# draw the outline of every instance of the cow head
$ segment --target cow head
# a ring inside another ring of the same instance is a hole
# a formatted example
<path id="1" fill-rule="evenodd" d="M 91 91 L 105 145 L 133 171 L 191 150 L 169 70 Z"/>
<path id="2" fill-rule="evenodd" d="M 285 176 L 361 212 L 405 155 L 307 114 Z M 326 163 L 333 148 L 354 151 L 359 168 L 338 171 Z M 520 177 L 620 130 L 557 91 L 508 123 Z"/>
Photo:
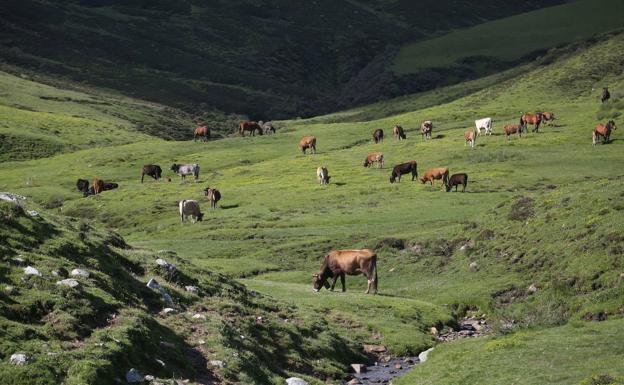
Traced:
<path id="1" fill-rule="evenodd" d="M 318 274 L 313 274 L 313 290 L 318 293 L 323 286 L 327 289 L 331 288 L 329 282 L 327 282 L 326 278 L 322 278 L 321 274 L 316 273 Z"/>
<path id="2" fill-rule="evenodd" d="M 396 179 L 396 178 L 394 174 L 393 173 L 390 177 L 390 183 L 394 183 Z"/>
<path id="3" fill-rule="evenodd" d="M 363 164 L 364 167 L 369 167 L 370 164 L 368 158 L 366 158 Z"/>
<path id="4" fill-rule="evenodd" d="M 171 165 L 170 170 L 176 173 L 179 171 L 180 165 L 174 163 L 174 164 Z"/>
<path id="5" fill-rule="evenodd" d="M 200 212 L 201 213 L 198 213 L 197 217 L 197 221 L 203 221 L 203 218 L 204 214 Z"/>
<path id="6" fill-rule="evenodd" d="M 331 176 L 327 176 L 325 179 L 325 183 L 328 184 L 330 180 Z"/>
<path id="7" fill-rule="evenodd" d="M 446 192 L 450 192 L 452 188 L 452 186 L 450 182 L 446 184 Z"/>

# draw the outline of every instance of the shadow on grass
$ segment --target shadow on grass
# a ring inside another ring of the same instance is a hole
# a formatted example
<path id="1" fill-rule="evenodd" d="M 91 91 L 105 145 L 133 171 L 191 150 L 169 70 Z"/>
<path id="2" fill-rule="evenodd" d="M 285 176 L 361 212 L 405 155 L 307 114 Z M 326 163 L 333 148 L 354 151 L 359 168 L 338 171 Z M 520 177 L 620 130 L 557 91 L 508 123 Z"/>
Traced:
<path id="1" fill-rule="evenodd" d="M 221 205 L 220 208 L 225 210 L 229 209 L 238 208 L 239 206 L 239 204 L 233 204 L 229 205 Z"/>

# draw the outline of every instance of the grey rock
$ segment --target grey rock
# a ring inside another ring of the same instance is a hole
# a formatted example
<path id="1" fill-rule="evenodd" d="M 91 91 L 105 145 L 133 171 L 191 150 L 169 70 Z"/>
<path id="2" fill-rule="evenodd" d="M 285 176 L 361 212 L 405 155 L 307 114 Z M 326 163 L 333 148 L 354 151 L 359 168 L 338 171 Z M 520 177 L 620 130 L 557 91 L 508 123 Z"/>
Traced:
<path id="1" fill-rule="evenodd" d="M 169 308 L 164 308 L 161 312 L 161 313 L 166 315 L 169 314 L 173 314 L 177 311 L 175 309 L 168 307 Z"/>
<path id="2" fill-rule="evenodd" d="M 9 362 L 14 365 L 24 365 L 28 363 L 29 357 L 24 354 L 19 353 L 15 353 L 10 356 Z"/>
<path id="3" fill-rule="evenodd" d="M 155 361 L 163 367 L 167 367 L 166 366 L 165 362 L 159 359 L 155 359 Z"/>
<path id="4" fill-rule="evenodd" d="M 31 266 L 26 266 L 28 267 L 24 268 L 24 274 L 29 275 L 42 276 L 42 274 L 35 268 Z"/>
<path id="5" fill-rule="evenodd" d="M 0 192 L 0 200 L 2 200 L 16 203 L 20 204 L 20 201 L 28 199 L 26 197 L 11 193 L 7 192 Z"/>
<path id="6" fill-rule="evenodd" d="M 39 215 L 39 213 L 37 211 L 33 210 L 28 210 L 27 212 L 29 216 L 35 217 Z"/>
<path id="7" fill-rule="evenodd" d="M 538 289 L 536 285 L 535 284 L 531 284 L 527 290 L 530 293 L 535 293 Z"/>
<path id="8" fill-rule="evenodd" d="M 74 288 L 80 285 L 78 281 L 74 279 L 66 279 L 55 282 L 57 285 L 68 286 L 66 287 Z"/>
<path id="9" fill-rule="evenodd" d="M 91 275 L 90 274 L 87 270 L 76 268 L 78 269 L 73 269 L 70 274 L 71 276 L 78 277 L 87 278 Z"/>
<path id="10" fill-rule="evenodd" d="M 157 281 L 153 278 L 151 279 L 150 279 L 146 285 L 148 288 L 152 289 L 159 290 L 161 287 Z"/>
<path id="11" fill-rule="evenodd" d="M 145 375 L 144 380 L 145 381 L 150 382 L 154 381 L 155 377 L 152 375 Z"/>
<path id="12" fill-rule="evenodd" d="M 359 374 L 360 373 L 366 372 L 366 366 L 362 364 L 351 364 L 351 366 L 355 372 Z"/>
<path id="13" fill-rule="evenodd" d="M 136 369 L 132 368 L 126 373 L 126 381 L 130 383 L 141 382 L 145 381 L 144 380 L 144 376 L 139 373 Z"/>
<path id="14" fill-rule="evenodd" d="M 16 291 L 15 287 L 8 285 L 4 287 L 4 293 L 7 295 L 11 295 L 16 294 L 17 291 Z"/>
<path id="15" fill-rule="evenodd" d="M 192 316 L 193 319 L 206 319 L 206 316 L 203 314 L 197 313 Z"/>
<path id="16" fill-rule="evenodd" d="M 469 269 L 471 272 L 475 272 L 478 271 L 479 267 L 478 269 L 478 264 L 475 262 L 471 262 L 469 265 Z"/>
<path id="17" fill-rule="evenodd" d="M 227 365 L 226 364 L 224 361 L 220 360 L 212 360 L 209 362 L 211 366 L 217 367 L 219 368 L 223 368 Z"/>
<path id="18" fill-rule="evenodd" d="M 422 363 L 426 361 L 427 361 L 429 353 L 435 348 L 431 348 L 427 350 L 422 352 L 418 355 L 419 361 Z"/>
<path id="19" fill-rule="evenodd" d="M 195 286 L 185 286 L 185 290 L 188 292 L 193 293 L 198 293 L 198 288 Z"/>
<path id="20" fill-rule="evenodd" d="M 176 266 L 167 262 L 166 260 L 159 258 L 155 261 L 158 266 L 159 266 L 170 272 L 172 272 L 176 270 Z"/>
<path id="21" fill-rule="evenodd" d="M 291 377 L 287 379 L 286 380 L 286 384 L 289 385 L 309 385 L 309 383 L 304 380 L 300 378 L 295 377 Z"/>

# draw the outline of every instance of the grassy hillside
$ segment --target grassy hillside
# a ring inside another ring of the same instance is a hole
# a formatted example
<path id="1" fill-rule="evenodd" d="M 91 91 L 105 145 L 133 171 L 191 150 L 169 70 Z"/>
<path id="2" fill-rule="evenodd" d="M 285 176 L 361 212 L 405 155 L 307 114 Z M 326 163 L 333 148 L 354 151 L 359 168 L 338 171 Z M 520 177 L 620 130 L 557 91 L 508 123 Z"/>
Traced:
<path id="1" fill-rule="evenodd" d="M 519 62 L 523 58 L 537 53 L 544 54 L 548 49 L 579 40 L 586 39 L 599 34 L 623 28 L 624 24 L 620 16 L 624 11 L 624 4 L 616 0 L 581 0 L 537 10 L 483 23 L 469 28 L 461 29 L 430 39 L 417 41 L 403 46 L 396 57 L 391 67 L 396 74 L 403 75 L 435 77 L 436 70 L 454 82 L 467 76 L 476 77 L 497 71 Z"/>
<path id="2" fill-rule="evenodd" d="M 561 2 L 561 0 L 528 0 L 502 3 L 490 0 L 473 3 L 438 1 L 414 2 L 398 0 L 379 1 L 325 0 L 295 4 L 286 0 L 254 0 L 212 1 L 190 0 L 172 2 L 160 0 L 151 2 L 110 0 L 49 2 L 44 0 L 8 0 L 0 4 L 0 58 L 12 64 L 120 91 L 127 95 L 175 106 L 183 106 L 197 113 L 213 108 L 230 113 L 248 114 L 256 119 L 314 115 L 353 102 L 348 83 L 378 58 L 383 60 L 394 45 L 425 37 L 432 32 L 467 26 Z M 365 86 L 384 70 L 382 66 L 358 81 Z M 447 12 L 451 3 L 454 13 Z"/>
<path id="3" fill-rule="evenodd" d="M 328 336 L 309 343 L 326 359 L 313 365 L 301 351 L 292 364 L 307 362 L 314 370 L 292 370 L 322 378 L 338 377 L 346 362 L 357 357 L 356 343 L 385 343 L 395 354 L 416 353 L 436 343 L 427 332 L 433 324 L 442 329 L 452 326 L 454 317 L 470 312 L 486 313 L 495 327 L 498 337 L 435 348 L 431 361 L 419 368 L 408 381 L 451 382 L 479 378 L 484 383 L 552 383 L 575 384 L 598 375 L 624 376 L 616 361 L 622 356 L 613 333 L 621 324 L 624 297 L 620 197 L 624 195 L 622 143 L 617 129 L 610 144 L 591 146 L 591 131 L 597 122 L 622 116 L 624 34 L 608 37 L 562 56 L 557 61 L 522 68 L 462 89 L 451 87 L 426 96 L 359 109 L 358 116 L 378 118 L 357 122 L 347 114 L 281 122 L 277 135 L 226 139 L 205 144 L 154 140 L 56 155 L 46 159 L 0 164 L 0 188 L 28 196 L 51 214 L 98 222 L 122 234 L 131 245 L 142 250 L 175 250 L 181 259 L 193 262 L 188 271 L 213 271 L 244 279 L 244 283 L 281 308 L 291 309 L 306 320 L 320 320 Z M 361 277 L 347 277 L 348 293 L 311 292 L 311 278 L 328 249 L 371 247 L 379 252 L 379 297 L 362 295 L 366 281 Z M 392 164 L 417 159 L 420 174 L 431 167 L 448 166 L 451 172 L 468 172 L 469 182 L 467 193 L 449 193 L 406 179 L 391 185 L 388 180 Z M 200 181 L 167 180 L 139 184 L 140 165 L 158 162 L 165 170 L 173 161 L 201 163 Z M 556 124 L 507 142 L 501 133 L 504 123 L 517 123 L 520 113 L 551 109 L 557 116 Z M 73 188 L 77 177 L 97 177 L 120 183 L 120 189 L 106 192 L 98 199 L 81 197 Z M 494 136 L 478 139 L 474 150 L 464 146 L 463 132 L 485 115 L 494 119 Z M 176 206 L 179 199 L 198 199 L 206 212 L 203 223 L 181 225 Z M 525 354 L 545 345 L 552 366 L 547 376 L 533 376 L 535 357 Z M 208 211 L 201 190 L 207 186 L 220 188 L 223 198 L 217 211 Z M 297 148 L 298 139 L 305 134 L 318 137 L 318 155 L 302 155 Z M 386 154 L 386 169 L 362 168 L 365 155 L 376 150 Z M 423 119 L 434 120 L 434 139 L 423 143 L 417 129 Z M 315 179 L 315 168 L 326 164 L 332 177 L 329 186 L 319 186 Z M 396 122 L 407 128 L 407 141 L 392 140 L 390 130 Z M 612 88 L 613 100 L 602 106 L 597 98 L 604 84 Z M 612 355 L 603 362 L 586 358 L 588 343 L 596 344 L 595 354 Z M 372 130 L 381 127 L 387 132 L 385 141 L 376 145 L 370 141 Z M 252 375 L 231 381 L 266 383 L 271 379 Z M 285 376 L 274 367 L 259 365 L 258 373 Z M 568 350 L 562 347 L 561 337 L 570 337 Z M 347 352 L 321 350 L 348 346 Z M 515 364 L 513 373 L 506 371 L 510 361 Z M 571 370 L 571 362 L 587 360 Z M 316 335 L 309 328 L 303 335 Z"/>

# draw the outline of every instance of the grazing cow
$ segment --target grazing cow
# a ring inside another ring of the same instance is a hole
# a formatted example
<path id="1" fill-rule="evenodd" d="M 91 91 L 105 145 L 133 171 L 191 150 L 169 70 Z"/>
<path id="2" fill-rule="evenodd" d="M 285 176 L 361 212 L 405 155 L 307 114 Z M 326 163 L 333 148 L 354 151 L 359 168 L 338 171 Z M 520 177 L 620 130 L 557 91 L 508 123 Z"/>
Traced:
<path id="1" fill-rule="evenodd" d="M 380 152 L 375 152 L 377 153 L 372 153 L 367 156 L 363 164 L 364 167 L 370 167 L 376 162 L 378 162 L 379 168 L 383 168 L 384 160 L 383 156 L 385 156 Z"/>
<path id="2" fill-rule="evenodd" d="M 542 121 L 547 123 L 549 126 L 553 124 L 555 119 L 555 114 L 552 112 L 544 111 L 546 112 L 539 112 L 542 118 Z"/>
<path id="3" fill-rule="evenodd" d="M 507 140 L 510 140 L 510 136 L 513 134 L 517 133 L 519 138 L 521 138 L 523 127 L 522 125 L 518 124 L 508 124 L 504 126 L 504 130 L 506 137 Z"/>
<path id="4" fill-rule="evenodd" d="M 377 294 L 378 279 L 377 276 L 377 255 L 373 250 L 367 249 L 353 250 L 333 250 L 326 255 L 318 274 L 313 274 L 313 291 L 318 292 L 323 286 L 332 291 L 334 290 L 337 279 L 340 277 L 342 286 L 342 292 L 346 291 L 345 278 L 345 274 L 352 275 L 364 274 L 367 278 L 367 289 L 364 293 L 369 294 L 372 288 L 374 294 Z M 333 279 L 331 287 L 327 281 L 330 277 Z"/>
<path id="5" fill-rule="evenodd" d="M 212 210 L 216 209 L 218 201 L 221 199 L 221 195 L 219 191 L 219 190 L 212 188 L 208 187 L 204 189 L 205 195 L 209 201 Z"/>
<path id="6" fill-rule="evenodd" d="M 398 125 L 395 125 L 393 128 L 393 136 L 395 139 L 402 140 L 406 139 L 406 135 L 402 126 Z"/>
<path id="7" fill-rule="evenodd" d="M 193 140 L 196 141 L 196 137 L 200 136 L 200 140 L 204 141 L 208 141 L 210 137 L 210 130 L 208 127 L 204 126 L 199 126 L 194 129 L 194 133 Z"/>
<path id="8" fill-rule="evenodd" d="M 274 134 L 276 133 L 276 129 L 272 122 L 271 121 L 264 123 L 261 120 L 259 123 L 261 127 L 265 134 L 267 134 L 267 135 L 272 133 Z"/>
<path id="9" fill-rule="evenodd" d="M 181 218 L 181 222 L 184 223 L 185 219 L 191 218 L 192 223 L 203 220 L 203 213 L 200 212 L 199 203 L 195 200 L 183 200 L 179 202 L 179 210 Z"/>
<path id="10" fill-rule="evenodd" d="M 412 175 L 412 181 L 418 176 L 417 169 L 417 161 L 410 161 L 394 166 L 390 179 L 390 183 L 394 183 L 396 181 L 400 182 L 401 175 L 411 173 Z"/>
<path id="11" fill-rule="evenodd" d="M 610 92 L 609 92 L 607 87 L 604 87 L 603 90 L 601 97 L 601 102 L 603 103 L 609 100 L 610 98 Z"/>
<path id="12" fill-rule="evenodd" d="M 459 185 L 463 185 L 462 193 L 463 191 L 464 193 L 468 182 L 468 175 L 465 173 L 452 174 L 448 181 L 446 185 L 446 191 L 449 192 L 451 191 L 452 187 L 456 187 L 455 188 L 456 193 L 458 188 L 457 186 Z"/>
<path id="13" fill-rule="evenodd" d="M 89 181 L 84 179 L 78 179 L 76 183 L 76 188 L 77 186 L 78 191 L 85 193 L 89 190 Z"/>
<path id="14" fill-rule="evenodd" d="M 476 138 L 476 133 L 474 130 L 470 129 L 470 130 L 465 131 L 464 135 L 465 141 L 465 146 L 469 144 L 471 147 L 472 148 L 474 149 Z"/>
<path id="15" fill-rule="evenodd" d="M 98 195 L 102 192 L 104 191 L 104 183 L 101 179 L 95 178 L 93 182 L 93 189 L 94 195 Z"/>
<path id="16" fill-rule="evenodd" d="M 144 176 L 147 175 L 151 177 L 156 180 L 160 179 L 162 175 L 162 170 L 160 166 L 158 165 L 153 165 L 149 164 L 151 165 L 144 165 L 142 169 L 141 176 L 141 182 L 142 184 L 144 180 Z"/>
<path id="17" fill-rule="evenodd" d="M 432 121 L 427 120 L 427 121 L 422 122 L 421 127 L 421 136 L 424 140 L 428 139 L 431 139 L 432 133 L 433 125 Z"/>
<path id="18" fill-rule="evenodd" d="M 535 114 L 525 114 L 521 115 L 519 124 L 524 127 L 525 129 L 527 124 L 535 125 L 531 132 L 539 132 L 539 127 L 542 121 L 542 117 L 540 112 Z"/>
<path id="19" fill-rule="evenodd" d="M 432 187 L 434 184 L 434 180 L 442 179 L 443 185 L 443 189 L 447 185 L 449 176 L 449 172 L 448 168 L 444 167 L 442 168 L 436 168 L 427 170 L 422 178 L 420 178 L 421 183 L 424 184 L 427 182 L 430 182 Z"/>
<path id="20" fill-rule="evenodd" d="M 382 141 L 383 141 L 384 133 L 382 129 L 376 129 L 373 133 L 373 139 L 374 143 L 378 143 Z"/>
<path id="21" fill-rule="evenodd" d="M 595 128 L 592 134 L 592 144 L 595 146 L 599 138 L 602 137 L 603 139 L 603 144 L 607 144 L 610 140 L 610 136 L 612 131 L 617 129 L 615 122 L 610 119 L 606 125 L 598 124 Z"/>
<path id="22" fill-rule="evenodd" d="M 239 132 L 241 136 L 245 136 L 245 131 L 250 131 L 252 136 L 255 136 L 255 132 L 258 131 L 259 135 L 263 135 L 263 131 L 262 128 L 258 122 L 252 121 L 240 121 L 239 124 Z"/>
<path id="23" fill-rule="evenodd" d="M 300 150 L 305 154 L 306 149 L 310 148 L 311 152 L 311 153 L 316 154 L 316 138 L 313 136 L 306 136 L 300 139 L 299 146 Z"/>
<path id="24" fill-rule="evenodd" d="M 181 178 L 183 181 L 187 175 L 193 175 L 196 181 L 198 179 L 199 175 L 200 168 L 198 164 L 174 164 L 169 169 L 182 177 Z"/>
<path id="25" fill-rule="evenodd" d="M 475 125 L 477 133 L 477 135 L 481 135 L 481 130 L 485 130 L 485 135 L 492 135 L 492 120 L 490 117 L 486 118 L 475 120 Z"/>
<path id="26" fill-rule="evenodd" d="M 326 167 L 317 167 L 317 178 L 320 184 L 325 185 L 329 183 L 330 177 L 328 174 L 328 171 Z"/>

